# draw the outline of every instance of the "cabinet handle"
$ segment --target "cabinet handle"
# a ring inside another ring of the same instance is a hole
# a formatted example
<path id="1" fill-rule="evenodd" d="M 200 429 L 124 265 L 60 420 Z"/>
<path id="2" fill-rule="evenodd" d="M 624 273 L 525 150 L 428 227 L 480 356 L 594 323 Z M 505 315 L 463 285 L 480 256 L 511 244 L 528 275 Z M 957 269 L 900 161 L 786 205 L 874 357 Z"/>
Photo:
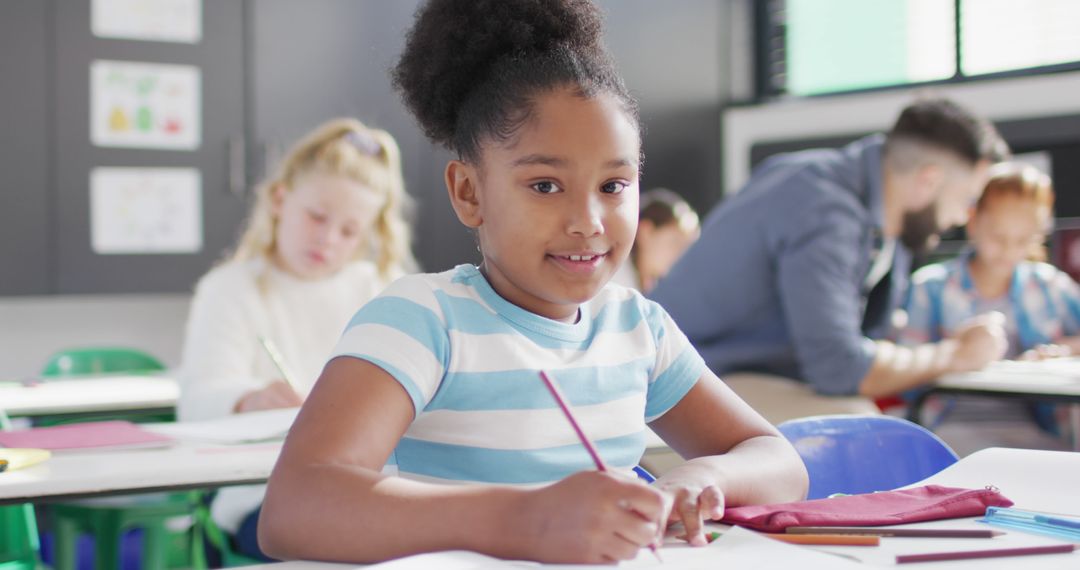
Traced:
<path id="1" fill-rule="evenodd" d="M 228 142 L 228 169 L 229 191 L 232 195 L 242 198 L 245 194 L 247 185 L 246 148 L 245 138 L 242 136 L 231 136 Z"/>

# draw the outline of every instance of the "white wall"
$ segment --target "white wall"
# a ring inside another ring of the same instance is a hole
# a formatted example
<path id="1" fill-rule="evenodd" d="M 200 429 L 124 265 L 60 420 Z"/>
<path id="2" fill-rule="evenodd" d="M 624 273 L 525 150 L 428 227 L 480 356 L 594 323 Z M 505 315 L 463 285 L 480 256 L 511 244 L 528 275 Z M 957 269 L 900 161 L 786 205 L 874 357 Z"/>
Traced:
<path id="1" fill-rule="evenodd" d="M 170 367 L 178 366 L 190 296 L 183 294 L 125 295 L 0 297 L 0 380 L 36 376 L 52 352 L 59 349 L 94 345 L 136 347 L 151 353 Z"/>
<path id="2" fill-rule="evenodd" d="M 724 187 L 727 192 L 734 192 L 750 175 L 750 149 L 755 143 L 887 130 L 901 111 L 921 90 L 898 90 L 869 93 L 780 101 L 768 104 L 726 109 L 723 115 L 723 159 Z M 933 93 L 952 98 L 992 121 L 1045 117 L 1080 113 L 1080 71 L 1050 75 L 985 81 L 935 87 Z"/>

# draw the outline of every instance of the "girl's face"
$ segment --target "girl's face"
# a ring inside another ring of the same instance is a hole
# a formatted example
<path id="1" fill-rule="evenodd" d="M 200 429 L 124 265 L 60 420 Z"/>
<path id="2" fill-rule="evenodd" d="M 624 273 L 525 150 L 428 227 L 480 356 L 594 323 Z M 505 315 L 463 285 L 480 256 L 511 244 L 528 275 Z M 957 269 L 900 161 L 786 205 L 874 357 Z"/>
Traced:
<path id="1" fill-rule="evenodd" d="M 973 213 L 967 228 L 967 233 L 974 246 L 978 261 L 985 268 L 999 275 L 1010 275 L 1018 264 L 1026 259 L 1035 247 L 1044 241 L 1048 213 L 1045 208 L 1039 206 L 1032 200 L 1010 195 L 1001 195 L 988 200 L 981 209 Z"/>
<path id="2" fill-rule="evenodd" d="M 626 258 L 634 240 L 638 211 L 638 172 L 640 143 L 637 129 L 612 96 L 604 94 L 585 99 L 564 88 L 538 96 L 533 117 L 510 142 L 484 144 L 480 165 L 452 162 L 447 169 L 447 180 L 458 215 L 466 225 L 477 228 L 485 273 L 493 288 L 505 299 L 525 309 L 548 318 L 573 322 L 580 304 L 589 300 L 603 287 Z"/>
<path id="3" fill-rule="evenodd" d="M 381 196 L 357 182 L 338 176 L 313 173 L 299 177 L 291 191 L 281 186 L 277 187 L 273 194 L 274 214 L 277 220 L 273 261 L 281 269 L 299 278 L 309 280 L 326 278 L 335 274 L 354 258 L 358 247 L 363 243 L 383 202 Z"/>

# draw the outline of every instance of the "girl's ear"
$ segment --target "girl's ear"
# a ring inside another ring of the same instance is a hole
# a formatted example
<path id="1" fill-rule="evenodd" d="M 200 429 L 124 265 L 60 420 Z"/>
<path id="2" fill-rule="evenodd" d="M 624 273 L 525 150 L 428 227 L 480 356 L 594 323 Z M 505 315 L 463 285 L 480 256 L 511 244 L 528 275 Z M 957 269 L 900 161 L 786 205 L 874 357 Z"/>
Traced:
<path id="1" fill-rule="evenodd" d="M 477 189 L 478 172 L 473 166 L 459 160 L 452 160 L 447 165 L 445 172 L 445 181 L 451 203 L 459 220 L 466 226 L 474 229 L 482 225 L 483 221 Z"/>
<path id="2" fill-rule="evenodd" d="M 271 209 L 271 211 L 275 218 L 280 216 L 283 202 L 284 202 L 286 191 L 284 184 L 280 183 L 275 183 L 269 190 L 269 194 Z"/>

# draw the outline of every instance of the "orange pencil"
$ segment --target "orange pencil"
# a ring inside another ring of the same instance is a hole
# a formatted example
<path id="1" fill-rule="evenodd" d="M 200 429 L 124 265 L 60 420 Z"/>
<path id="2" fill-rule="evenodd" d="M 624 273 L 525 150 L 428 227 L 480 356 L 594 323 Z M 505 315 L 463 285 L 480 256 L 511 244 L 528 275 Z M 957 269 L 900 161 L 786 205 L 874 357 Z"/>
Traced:
<path id="1" fill-rule="evenodd" d="M 764 536 L 787 543 L 805 545 L 862 546 L 879 546 L 881 537 L 875 536 L 845 535 L 839 534 L 781 534 L 763 533 Z"/>

